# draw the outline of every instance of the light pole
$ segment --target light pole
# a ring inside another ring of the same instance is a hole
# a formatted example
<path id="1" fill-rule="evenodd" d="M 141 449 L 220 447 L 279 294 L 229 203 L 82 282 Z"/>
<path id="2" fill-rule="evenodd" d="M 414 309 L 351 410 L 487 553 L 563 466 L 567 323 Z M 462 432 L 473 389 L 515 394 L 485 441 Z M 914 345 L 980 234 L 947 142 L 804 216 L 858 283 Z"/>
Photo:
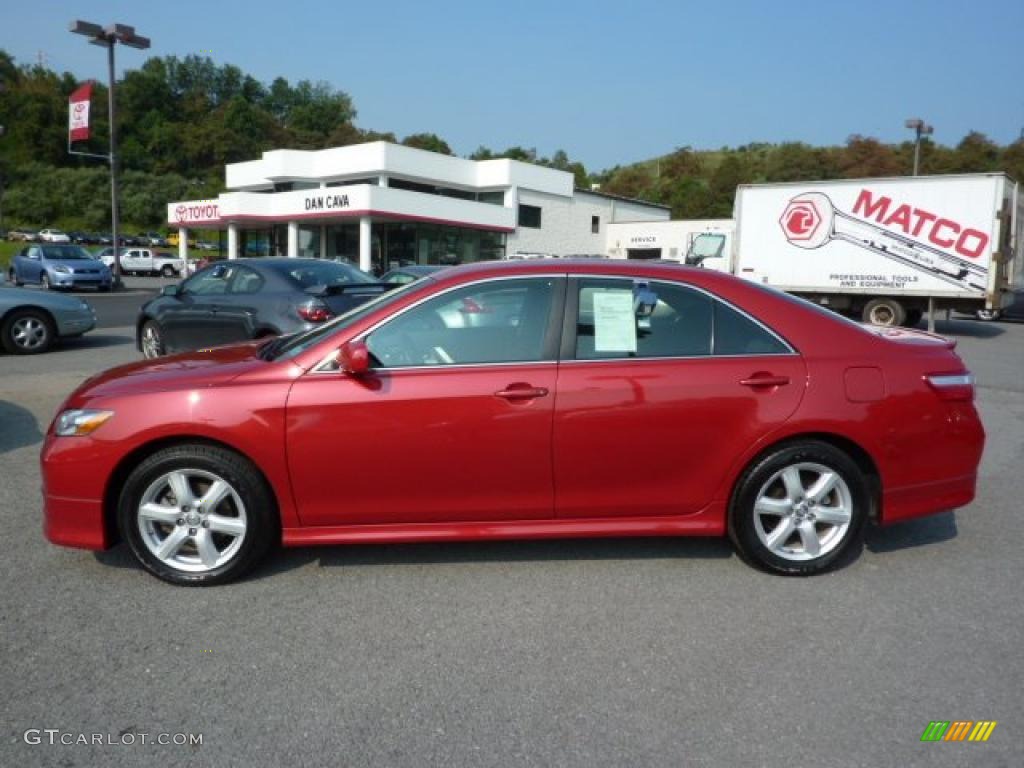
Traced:
<path id="1" fill-rule="evenodd" d="M 920 149 L 922 136 L 933 134 L 934 128 L 919 118 L 912 118 L 905 121 L 905 127 L 915 131 L 915 141 L 913 167 L 913 176 L 919 176 L 919 171 Z"/>
<path id="2" fill-rule="evenodd" d="M 109 130 L 109 158 L 111 182 L 111 219 L 113 258 L 113 280 L 117 284 L 121 283 L 121 268 L 119 254 L 119 223 L 117 147 L 115 92 L 115 46 L 117 42 L 138 49 L 149 49 L 151 40 L 135 33 L 134 27 L 120 24 L 113 24 L 103 27 L 94 23 L 77 20 L 70 24 L 69 28 L 71 32 L 89 37 L 92 44 L 108 48 L 108 108 Z"/>

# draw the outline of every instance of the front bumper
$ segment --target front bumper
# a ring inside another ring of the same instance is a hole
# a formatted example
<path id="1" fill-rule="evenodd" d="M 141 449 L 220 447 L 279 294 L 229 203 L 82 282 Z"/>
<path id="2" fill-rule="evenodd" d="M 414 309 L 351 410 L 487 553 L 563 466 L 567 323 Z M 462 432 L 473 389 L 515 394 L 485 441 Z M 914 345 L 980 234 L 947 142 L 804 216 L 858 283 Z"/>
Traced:
<path id="1" fill-rule="evenodd" d="M 58 336 L 73 336 L 80 335 L 96 327 L 96 317 L 95 312 L 91 307 L 87 309 L 55 313 L 58 329 Z"/>
<path id="2" fill-rule="evenodd" d="M 51 433 L 46 436 L 40 457 L 42 482 L 43 510 L 43 530 L 47 539 L 56 545 L 95 550 L 107 549 L 114 544 L 112 530 L 105 524 L 103 510 L 103 481 L 98 478 L 106 478 L 110 470 L 102 459 L 95 454 L 95 446 L 91 445 L 89 438 L 56 438 Z"/>
<path id="3" fill-rule="evenodd" d="M 56 287 L 64 288 L 85 287 L 110 287 L 112 283 L 112 276 L 85 274 L 63 273 L 53 273 L 51 280 L 51 284 Z"/>

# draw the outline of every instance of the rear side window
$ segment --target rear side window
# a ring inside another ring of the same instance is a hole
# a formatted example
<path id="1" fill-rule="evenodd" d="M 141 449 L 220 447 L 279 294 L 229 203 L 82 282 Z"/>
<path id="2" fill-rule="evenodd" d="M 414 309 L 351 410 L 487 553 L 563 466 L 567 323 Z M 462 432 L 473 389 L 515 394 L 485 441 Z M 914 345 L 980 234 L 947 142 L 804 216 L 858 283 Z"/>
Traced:
<path id="1" fill-rule="evenodd" d="M 589 360 L 633 358 L 696 357 L 715 355 L 756 355 L 789 353 L 790 349 L 770 332 L 740 312 L 702 292 L 679 284 L 655 281 L 636 281 L 618 278 L 581 279 L 579 286 L 575 359 Z"/>
<path id="2" fill-rule="evenodd" d="M 719 301 L 714 301 L 714 340 L 713 355 L 742 355 L 785 354 L 790 351 L 781 341 L 749 318 Z"/>
<path id="3" fill-rule="evenodd" d="M 593 279 L 580 281 L 576 347 L 576 359 L 610 359 L 628 357 L 648 358 L 704 356 L 711 354 L 713 305 L 709 296 L 686 287 L 674 284 L 613 279 Z M 645 291 L 653 292 L 656 302 L 648 313 L 643 307 Z"/>

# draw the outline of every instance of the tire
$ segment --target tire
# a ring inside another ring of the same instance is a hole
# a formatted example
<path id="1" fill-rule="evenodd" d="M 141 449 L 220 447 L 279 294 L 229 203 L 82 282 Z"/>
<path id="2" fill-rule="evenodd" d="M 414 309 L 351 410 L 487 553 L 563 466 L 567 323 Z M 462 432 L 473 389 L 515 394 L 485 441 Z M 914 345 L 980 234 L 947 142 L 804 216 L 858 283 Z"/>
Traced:
<path id="1" fill-rule="evenodd" d="M 9 271 L 9 280 L 13 285 L 17 287 L 21 287 L 24 285 L 23 281 L 19 278 L 15 269 L 11 268 Z"/>
<path id="2" fill-rule="evenodd" d="M 162 330 L 158 323 L 154 320 L 148 320 L 144 322 L 140 332 L 140 347 L 143 354 L 146 359 L 155 359 L 166 354 L 166 350 L 162 334 Z"/>
<path id="3" fill-rule="evenodd" d="M 906 316 L 903 325 L 907 327 L 916 327 L 920 322 L 923 317 L 923 310 L 919 308 L 911 308 L 906 310 Z"/>
<path id="4" fill-rule="evenodd" d="M 161 276 L 169 278 L 173 277 L 177 274 L 173 268 L 169 265 L 164 265 L 160 271 Z"/>
<path id="5" fill-rule="evenodd" d="M 804 440 L 779 447 L 756 460 L 742 475 L 734 491 L 729 512 L 729 535 L 743 560 L 767 571 L 784 575 L 807 576 L 826 571 L 848 552 L 858 551 L 871 504 L 867 483 L 860 469 L 847 454 L 829 444 L 812 440 Z M 809 494 L 828 474 L 835 484 L 824 493 Z"/>
<path id="6" fill-rule="evenodd" d="M 0 332 L 0 340 L 4 349 L 11 354 L 38 354 L 48 351 L 53 345 L 56 336 L 54 323 L 50 317 L 42 311 L 33 309 L 20 309 L 11 313 L 4 319 Z"/>
<path id="7" fill-rule="evenodd" d="M 862 316 L 863 322 L 886 326 L 899 326 L 903 324 L 906 317 L 906 313 L 901 303 L 895 299 L 887 298 L 880 298 L 869 301 L 863 308 Z"/>
<path id="8" fill-rule="evenodd" d="M 182 444 L 163 449 L 144 460 L 131 472 L 122 488 L 118 504 L 118 524 L 121 535 L 142 567 L 163 581 L 182 586 L 210 586 L 234 580 L 251 570 L 264 556 L 279 536 L 278 514 L 273 496 L 259 472 L 250 461 L 228 449 L 204 444 Z M 212 488 L 215 496 L 207 509 L 200 503 Z"/>
<path id="9" fill-rule="evenodd" d="M 985 309 L 975 311 L 976 319 L 987 322 L 997 321 L 1001 318 L 1002 314 L 1001 310 L 995 309 L 996 310 Z"/>
<path id="10" fill-rule="evenodd" d="M 53 287 L 48 276 L 47 272 L 42 272 L 40 278 L 40 285 L 43 290 L 51 290 Z"/>

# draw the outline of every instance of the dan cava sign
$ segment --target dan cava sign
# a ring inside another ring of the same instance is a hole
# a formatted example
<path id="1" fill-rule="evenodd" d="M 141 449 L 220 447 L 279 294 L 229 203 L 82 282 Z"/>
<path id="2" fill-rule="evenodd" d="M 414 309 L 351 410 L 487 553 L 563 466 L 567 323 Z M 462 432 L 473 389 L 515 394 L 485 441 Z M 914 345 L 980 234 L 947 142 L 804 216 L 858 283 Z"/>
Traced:
<path id="1" fill-rule="evenodd" d="M 92 83 L 87 83 L 73 92 L 69 98 L 69 142 L 86 141 L 90 136 L 90 107 L 92 91 Z"/>

